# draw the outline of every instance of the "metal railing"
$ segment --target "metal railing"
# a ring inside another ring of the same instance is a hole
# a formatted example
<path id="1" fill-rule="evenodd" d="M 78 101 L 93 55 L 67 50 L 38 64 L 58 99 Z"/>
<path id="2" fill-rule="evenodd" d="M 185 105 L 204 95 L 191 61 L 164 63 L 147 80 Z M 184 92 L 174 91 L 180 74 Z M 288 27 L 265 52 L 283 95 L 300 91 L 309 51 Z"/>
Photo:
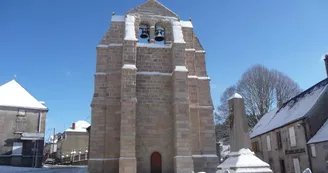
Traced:
<path id="1" fill-rule="evenodd" d="M 77 153 L 78 152 L 72 151 L 72 152 L 68 154 L 68 152 L 66 155 L 62 155 L 61 162 L 61 164 L 87 164 L 88 156 L 88 151 L 86 150 L 83 154 L 81 151 Z"/>

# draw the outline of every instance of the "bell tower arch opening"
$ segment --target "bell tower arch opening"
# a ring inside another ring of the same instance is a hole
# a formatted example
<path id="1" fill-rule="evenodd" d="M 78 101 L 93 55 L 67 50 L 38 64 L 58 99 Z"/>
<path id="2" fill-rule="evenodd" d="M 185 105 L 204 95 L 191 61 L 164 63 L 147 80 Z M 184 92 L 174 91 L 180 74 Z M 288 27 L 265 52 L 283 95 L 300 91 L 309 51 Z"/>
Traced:
<path id="1" fill-rule="evenodd" d="M 139 26 L 139 31 L 138 35 L 139 35 L 138 41 L 141 43 L 149 43 L 150 41 L 150 29 L 149 25 L 145 23 L 141 23 Z"/>
<path id="2" fill-rule="evenodd" d="M 151 155 L 151 166 L 150 164 L 151 168 L 151 173 L 162 173 L 162 161 L 161 154 L 158 152 L 153 152 Z"/>
<path id="3" fill-rule="evenodd" d="M 156 44 L 165 44 L 165 39 L 166 35 L 165 33 L 165 29 L 162 25 L 158 24 L 155 26 L 155 38 Z"/>

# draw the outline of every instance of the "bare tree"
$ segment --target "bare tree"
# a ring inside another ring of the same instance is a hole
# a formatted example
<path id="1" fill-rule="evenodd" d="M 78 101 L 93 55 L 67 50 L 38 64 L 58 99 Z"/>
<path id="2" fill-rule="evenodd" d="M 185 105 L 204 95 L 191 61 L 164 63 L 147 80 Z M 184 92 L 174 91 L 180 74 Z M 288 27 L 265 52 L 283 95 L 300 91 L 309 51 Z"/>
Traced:
<path id="1" fill-rule="evenodd" d="M 274 77 L 274 86 L 276 97 L 277 107 L 281 107 L 283 103 L 289 100 L 289 99 L 302 92 L 302 91 L 298 84 L 295 82 L 290 78 L 281 72 L 280 72 L 276 70 L 272 70 L 271 72 Z"/>
<path id="2" fill-rule="evenodd" d="M 224 126 L 228 126 L 227 120 L 228 116 L 228 98 L 236 91 L 242 95 L 245 101 L 245 108 L 249 126 L 252 128 L 258 121 L 261 117 L 275 107 L 274 103 L 277 103 L 278 106 L 282 104 L 291 98 L 295 96 L 301 92 L 299 85 L 290 78 L 284 74 L 276 70 L 270 70 L 265 67 L 261 65 L 255 65 L 247 70 L 242 76 L 236 85 L 231 87 L 227 88 L 220 98 L 220 104 L 215 115 L 217 122 L 220 122 L 220 128 L 218 129 L 227 128 Z"/>
<path id="3" fill-rule="evenodd" d="M 247 70 L 242 76 L 241 80 L 238 82 L 238 86 L 237 91 L 244 97 L 246 110 L 246 114 L 251 115 L 255 115 L 254 118 L 258 120 L 260 117 L 269 111 L 275 99 L 274 96 L 274 77 L 268 69 L 261 65 L 255 65 Z"/>

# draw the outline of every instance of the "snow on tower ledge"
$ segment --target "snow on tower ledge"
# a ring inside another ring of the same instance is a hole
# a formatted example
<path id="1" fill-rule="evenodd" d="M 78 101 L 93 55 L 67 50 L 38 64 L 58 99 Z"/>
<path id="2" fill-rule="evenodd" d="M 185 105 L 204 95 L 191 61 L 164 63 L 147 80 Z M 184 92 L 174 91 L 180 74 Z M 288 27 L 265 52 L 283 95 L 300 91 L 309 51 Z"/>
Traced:
<path id="1" fill-rule="evenodd" d="M 228 100 L 235 99 L 242 99 L 243 98 L 240 94 L 236 93 L 232 95 Z"/>
<path id="2" fill-rule="evenodd" d="M 193 28 L 193 26 L 191 22 L 192 21 L 180 21 L 182 27 L 185 28 Z"/>
<path id="3" fill-rule="evenodd" d="M 184 40 L 183 34 L 182 31 L 181 23 L 177 21 L 172 21 L 173 31 L 174 44 L 175 43 L 187 43 Z"/>
<path id="4" fill-rule="evenodd" d="M 130 15 L 127 15 L 126 19 L 125 20 L 125 36 L 124 40 L 137 41 L 135 30 L 135 17 Z"/>
<path id="5" fill-rule="evenodd" d="M 130 69 L 137 70 L 136 65 L 132 64 L 124 64 L 122 68 L 123 69 Z"/>
<path id="6" fill-rule="evenodd" d="M 113 15 L 111 21 L 114 22 L 124 22 L 125 20 L 125 16 L 119 15 Z"/>
<path id="7" fill-rule="evenodd" d="M 185 67 L 187 66 L 175 66 L 175 70 L 174 71 L 184 72 L 188 72 L 187 68 Z"/>

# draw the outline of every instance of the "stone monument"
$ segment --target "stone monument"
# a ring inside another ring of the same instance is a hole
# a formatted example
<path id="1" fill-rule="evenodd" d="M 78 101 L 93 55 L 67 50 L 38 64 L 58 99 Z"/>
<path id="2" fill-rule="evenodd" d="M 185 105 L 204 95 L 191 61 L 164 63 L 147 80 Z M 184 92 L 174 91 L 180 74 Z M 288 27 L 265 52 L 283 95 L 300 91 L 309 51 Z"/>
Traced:
<path id="1" fill-rule="evenodd" d="M 246 120 L 244 102 L 243 97 L 236 92 L 229 100 L 229 107 L 230 129 L 230 142 L 231 152 L 226 160 L 217 167 L 218 170 L 217 173 L 229 173 L 227 172 L 234 173 L 273 173 L 269 165 L 258 158 L 254 154 L 250 149 L 250 141 L 248 131 L 248 125 Z"/>
<path id="2" fill-rule="evenodd" d="M 91 124 L 89 158 L 88 165 L 89 173 L 185 173 L 198 172 L 215 173 L 218 162 L 215 143 L 215 131 L 213 121 L 213 105 L 210 93 L 210 79 L 207 74 L 205 57 L 206 53 L 194 31 L 194 27 L 191 20 L 181 20 L 178 15 L 167 8 L 156 0 L 149 0 L 122 15 L 113 14 L 110 28 L 104 35 L 96 49 L 97 57 L 93 99 L 91 105 L 92 117 Z"/>

